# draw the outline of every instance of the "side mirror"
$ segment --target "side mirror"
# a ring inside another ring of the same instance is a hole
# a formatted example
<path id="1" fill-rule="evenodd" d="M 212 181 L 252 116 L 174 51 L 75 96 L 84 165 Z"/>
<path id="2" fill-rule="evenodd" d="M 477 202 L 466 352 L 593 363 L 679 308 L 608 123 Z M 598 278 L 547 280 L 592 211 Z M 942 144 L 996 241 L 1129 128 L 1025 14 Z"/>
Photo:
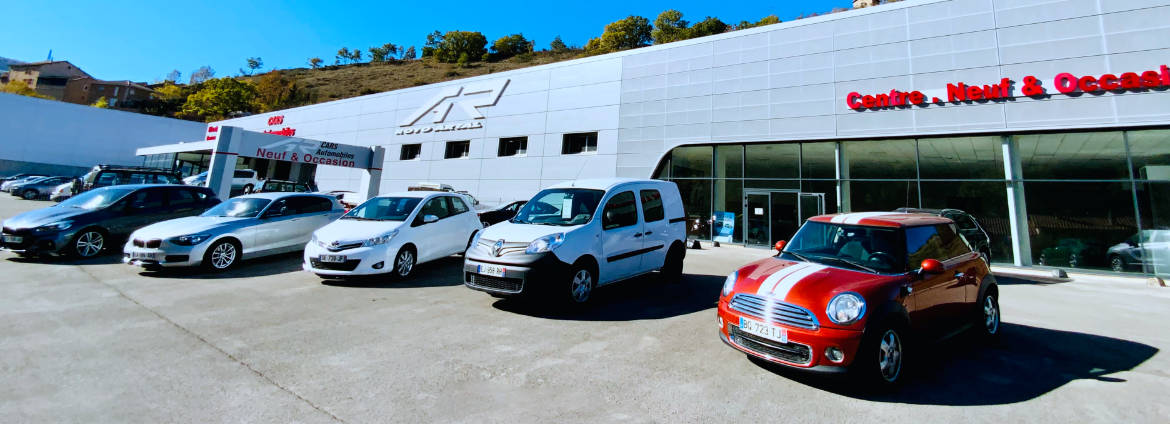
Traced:
<path id="1" fill-rule="evenodd" d="M 428 224 L 433 223 L 438 221 L 438 217 L 434 215 L 424 215 L 423 220 L 423 224 Z"/>
<path id="2" fill-rule="evenodd" d="M 786 245 L 786 241 L 784 240 L 780 240 L 775 243 L 774 248 L 776 251 L 781 252 L 783 251 Z"/>
<path id="3" fill-rule="evenodd" d="M 921 262 L 921 272 L 925 274 L 938 274 L 942 273 L 945 269 L 943 264 L 939 261 L 935 259 L 926 259 Z"/>

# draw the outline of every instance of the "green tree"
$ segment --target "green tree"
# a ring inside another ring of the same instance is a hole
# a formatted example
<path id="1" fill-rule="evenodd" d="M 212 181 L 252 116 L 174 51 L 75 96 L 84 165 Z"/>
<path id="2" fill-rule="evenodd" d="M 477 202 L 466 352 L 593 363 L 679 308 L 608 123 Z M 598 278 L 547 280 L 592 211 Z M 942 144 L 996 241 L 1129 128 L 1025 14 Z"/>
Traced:
<path id="1" fill-rule="evenodd" d="M 167 81 L 161 86 L 156 87 L 150 98 L 142 103 L 142 112 L 151 115 L 173 117 L 181 110 L 183 104 L 186 100 L 187 96 L 193 92 L 191 85 L 178 85 L 171 81 Z"/>
<path id="2" fill-rule="evenodd" d="M 717 34 L 726 32 L 729 28 L 727 24 L 716 18 L 712 17 L 706 17 L 705 19 L 694 24 L 687 32 L 687 38 L 694 38 Z"/>
<path id="3" fill-rule="evenodd" d="M 401 48 L 392 43 L 387 43 L 379 47 L 370 47 L 368 51 L 370 55 L 371 62 L 389 62 L 395 60 L 395 57 L 399 52 Z"/>
<path id="4" fill-rule="evenodd" d="M 769 15 L 754 23 L 749 21 L 742 21 L 733 28 L 736 30 L 738 30 L 779 23 L 782 21 L 775 15 Z"/>
<path id="5" fill-rule="evenodd" d="M 188 96 L 177 116 L 190 119 L 201 119 L 207 122 L 224 119 L 235 114 L 244 113 L 251 113 L 256 111 L 257 97 L 256 87 L 252 83 L 231 78 L 220 78 L 205 81 L 196 92 Z"/>
<path id="6" fill-rule="evenodd" d="M 249 69 L 246 70 L 242 68 L 240 70 L 240 75 L 246 75 L 251 76 L 258 70 L 263 67 L 263 60 L 259 57 L 250 57 L 246 59 L 247 68 Z"/>
<path id="7" fill-rule="evenodd" d="M 414 46 L 411 46 L 405 49 L 401 55 L 402 60 L 412 60 L 417 58 L 416 49 Z"/>
<path id="8" fill-rule="evenodd" d="M 687 38 L 688 22 L 682 19 L 683 14 L 676 10 L 670 9 L 659 14 L 654 23 L 654 28 L 651 32 L 651 36 L 655 44 L 662 44 L 681 40 Z"/>
<path id="9" fill-rule="evenodd" d="M 258 112 L 264 112 L 282 109 L 305 103 L 309 100 L 309 94 L 299 87 L 295 79 L 287 77 L 279 71 L 272 71 L 259 77 L 255 85 L 256 96 L 255 101 Z"/>
<path id="10" fill-rule="evenodd" d="M 318 57 L 313 57 L 308 60 L 308 63 L 312 69 L 316 69 L 320 68 L 322 61 L 323 60 Z"/>
<path id="11" fill-rule="evenodd" d="M 521 34 L 514 34 L 499 38 L 493 43 L 492 47 L 493 53 L 492 57 L 496 60 L 501 60 L 518 55 L 532 52 L 534 45 L 533 41 L 528 40 Z"/>
<path id="12" fill-rule="evenodd" d="M 565 44 L 558 34 L 550 43 L 550 50 L 557 53 L 561 53 L 566 52 L 572 50 L 569 46 Z"/>
<path id="13" fill-rule="evenodd" d="M 351 54 L 348 48 L 344 47 L 338 50 L 335 56 L 335 65 L 342 64 L 351 60 Z"/>
<path id="14" fill-rule="evenodd" d="M 422 50 L 422 57 L 433 57 L 436 51 L 443 42 L 444 38 L 443 34 L 436 30 L 426 36 L 426 42 Z"/>
<path id="15" fill-rule="evenodd" d="M 362 60 L 362 50 L 358 49 L 353 49 L 350 54 L 349 59 L 352 63 L 360 63 Z"/>
<path id="16" fill-rule="evenodd" d="M 100 96 L 91 106 L 93 107 L 103 109 L 108 109 L 110 106 L 108 99 L 104 96 Z"/>
<path id="17" fill-rule="evenodd" d="M 443 40 L 433 54 L 438 61 L 449 63 L 455 63 L 459 61 L 462 55 L 466 55 L 468 59 L 481 57 L 487 52 L 486 47 L 487 41 L 485 36 L 481 32 L 459 31 L 450 31 L 443 35 Z"/>
<path id="18" fill-rule="evenodd" d="M 0 86 L 0 92 L 19 95 L 44 99 L 53 99 L 49 96 L 40 94 L 28 86 L 25 82 L 13 80 Z"/>
<path id="19" fill-rule="evenodd" d="M 630 15 L 626 18 L 607 24 L 601 37 L 591 39 L 586 46 L 586 54 L 599 54 L 647 46 L 652 40 L 651 33 L 652 29 L 649 20 L 643 17 Z"/>

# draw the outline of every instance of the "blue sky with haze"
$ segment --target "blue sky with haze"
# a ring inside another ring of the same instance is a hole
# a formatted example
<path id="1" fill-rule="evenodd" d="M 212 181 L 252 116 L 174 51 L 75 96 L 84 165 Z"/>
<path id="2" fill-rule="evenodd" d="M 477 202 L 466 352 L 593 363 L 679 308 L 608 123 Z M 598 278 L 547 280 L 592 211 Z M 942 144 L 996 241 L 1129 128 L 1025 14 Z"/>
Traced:
<path id="1" fill-rule="evenodd" d="M 803 14 L 850 6 L 850 0 L 824 0 L 726 3 L 688 0 L 670 2 L 650 1 L 639 2 L 600 0 L 585 2 L 566 2 L 370 1 L 318 2 L 260 1 L 158 2 L 61 0 L 52 2 L 16 2 L 5 5 L 7 42 L 0 43 L 0 56 L 25 61 L 44 60 L 51 48 L 55 59 L 71 61 L 97 78 L 153 81 L 178 68 L 184 80 L 200 65 L 210 65 L 219 76 L 236 75 L 248 56 L 262 56 L 266 69 L 304 67 L 308 58 L 316 56 L 330 63 L 340 46 L 365 49 L 388 42 L 421 47 L 430 31 L 466 30 L 483 32 L 489 40 L 520 31 L 541 49 L 559 34 L 566 43 L 579 46 L 601 33 L 605 24 L 632 14 L 654 19 L 663 9 L 679 9 L 691 23 L 712 15 L 730 24 L 774 14 L 786 21 Z"/>

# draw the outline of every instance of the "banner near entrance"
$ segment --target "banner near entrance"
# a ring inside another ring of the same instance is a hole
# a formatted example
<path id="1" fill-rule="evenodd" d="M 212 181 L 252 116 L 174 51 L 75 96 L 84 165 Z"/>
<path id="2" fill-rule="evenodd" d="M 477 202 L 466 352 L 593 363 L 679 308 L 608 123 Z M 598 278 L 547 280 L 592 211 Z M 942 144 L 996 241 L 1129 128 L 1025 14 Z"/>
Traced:
<path id="1" fill-rule="evenodd" d="M 715 211 L 713 217 L 715 234 L 713 241 L 724 243 L 733 243 L 732 239 L 734 231 L 735 219 L 735 213 L 729 212 Z"/>
<path id="2" fill-rule="evenodd" d="M 260 158 L 298 163 L 304 163 L 365 169 L 370 167 L 370 157 L 372 153 L 370 148 L 350 145 L 263 133 L 251 133 L 241 143 L 238 149 L 240 156 Z"/>

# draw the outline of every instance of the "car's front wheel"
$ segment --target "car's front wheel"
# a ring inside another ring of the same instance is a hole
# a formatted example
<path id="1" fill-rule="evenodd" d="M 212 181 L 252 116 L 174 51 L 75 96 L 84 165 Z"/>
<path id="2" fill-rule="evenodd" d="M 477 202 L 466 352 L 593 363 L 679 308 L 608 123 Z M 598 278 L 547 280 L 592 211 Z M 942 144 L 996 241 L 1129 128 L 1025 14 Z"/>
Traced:
<path id="1" fill-rule="evenodd" d="M 221 240 L 210 246 L 204 256 L 203 264 L 209 269 L 213 271 L 223 271 L 231 268 L 239 261 L 240 253 L 239 247 L 234 243 L 229 240 Z"/>
<path id="2" fill-rule="evenodd" d="M 23 192 L 21 197 L 26 200 L 35 200 L 38 196 L 39 198 L 39 194 L 36 190 L 32 189 L 28 189 Z"/>
<path id="3" fill-rule="evenodd" d="M 104 249 L 106 245 L 107 236 L 102 230 L 96 229 L 86 229 L 76 235 L 73 240 L 70 253 L 79 258 L 91 258 L 99 255 Z"/>
<path id="4" fill-rule="evenodd" d="M 1118 255 L 1114 255 L 1110 257 L 1110 268 L 1115 272 L 1125 272 L 1126 268 L 1124 260 Z"/>
<path id="5" fill-rule="evenodd" d="M 397 278 L 407 278 L 411 273 L 416 263 L 415 251 L 409 246 L 403 246 L 395 256 L 393 272 Z"/>
<path id="6" fill-rule="evenodd" d="M 884 323 L 876 326 L 871 331 L 867 330 L 859 350 L 858 355 L 853 362 L 852 369 L 865 382 L 874 389 L 891 388 L 900 384 L 905 376 L 907 345 L 905 326 L 892 323 Z"/>
<path id="7" fill-rule="evenodd" d="M 998 303 L 998 295 L 994 292 L 989 292 L 983 296 L 978 305 L 978 319 L 976 323 L 976 327 L 979 335 L 986 340 L 991 341 L 998 339 L 1000 331 L 1001 319 L 1001 312 Z"/>
<path id="8" fill-rule="evenodd" d="M 253 193 L 254 189 L 254 187 L 252 184 L 248 184 L 243 187 L 243 191 L 245 194 L 249 194 Z"/>
<path id="9" fill-rule="evenodd" d="M 579 305 L 587 303 L 591 296 L 592 292 L 596 285 L 596 278 L 595 274 L 591 268 L 583 264 L 578 264 L 573 267 L 569 274 L 566 297 L 570 304 Z"/>

